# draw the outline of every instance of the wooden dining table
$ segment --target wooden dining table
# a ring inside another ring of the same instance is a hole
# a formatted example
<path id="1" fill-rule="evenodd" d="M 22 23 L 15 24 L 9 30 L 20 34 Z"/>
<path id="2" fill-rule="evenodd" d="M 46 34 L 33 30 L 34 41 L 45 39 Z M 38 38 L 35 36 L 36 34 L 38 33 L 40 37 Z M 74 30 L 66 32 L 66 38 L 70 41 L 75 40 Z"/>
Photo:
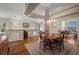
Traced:
<path id="1" fill-rule="evenodd" d="M 61 36 L 57 34 L 59 33 L 55 34 L 49 34 L 51 33 L 42 35 L 42 37 L 51 41 L 58 40 L 60 37 Z"/>
<path id="2" fill-rule="evenodd" d="M 49 34 L 48 39 L 53 40 L 58 40 L 60 37 L 60 35 L 50 35 Z"/>

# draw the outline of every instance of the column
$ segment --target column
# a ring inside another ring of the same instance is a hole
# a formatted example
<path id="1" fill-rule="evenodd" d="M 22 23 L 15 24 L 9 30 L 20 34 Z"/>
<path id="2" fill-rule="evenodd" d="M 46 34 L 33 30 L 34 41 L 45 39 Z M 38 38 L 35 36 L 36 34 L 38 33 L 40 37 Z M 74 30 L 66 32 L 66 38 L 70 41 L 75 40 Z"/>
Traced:
<path id="1" fill-rule="evenodd" d="M 47 8 L 45 8 L 45 31 L 48 31 L 49 33 L 49 24 L 47 22 L 49 19 L 49 9 Z"/>
<path id="2" fill-rule="evenodd" d="M 78 33 L 77 32 L 78 36 L 78 41 L 79 39 L 79 18 L 78 16 L 77 23 L 77 31 Z"/>

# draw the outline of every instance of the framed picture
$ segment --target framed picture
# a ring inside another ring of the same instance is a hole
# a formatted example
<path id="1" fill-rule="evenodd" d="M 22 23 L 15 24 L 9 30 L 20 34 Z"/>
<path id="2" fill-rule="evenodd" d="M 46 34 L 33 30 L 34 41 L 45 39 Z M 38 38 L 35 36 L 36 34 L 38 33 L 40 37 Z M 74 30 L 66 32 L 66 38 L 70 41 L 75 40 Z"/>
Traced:
<path id="1" fill-rule="evenodd" d="M 23 28 L 29 28 L 29 23 L 23 23 Z"/>

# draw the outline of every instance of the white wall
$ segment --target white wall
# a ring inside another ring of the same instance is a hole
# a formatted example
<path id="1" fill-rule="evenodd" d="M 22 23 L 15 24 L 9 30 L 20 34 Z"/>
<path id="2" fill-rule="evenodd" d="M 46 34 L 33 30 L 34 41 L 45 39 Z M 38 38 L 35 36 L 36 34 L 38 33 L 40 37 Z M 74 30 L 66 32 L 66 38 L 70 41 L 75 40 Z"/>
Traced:
<path id="1" fill-rule="evenodd" d="M 44 31 L 44 24 L 41 20 L 40 22 L 41 19 L 36 19 L 27 17 L 23 18 L 25 17 L 19 17 L 15 16 L 17 17 L 5 17 L 7 18 L 3 17 L 0 17 L 0 32 L 2 29 L 3 21 L 6 22 L 6 31 L 7 29 L 6 34 L 8 36 L 9 40 L 10 41 L 23 40 L 23 31 L 17 31 L 19 30 L 23 30 L 24 28 L 23 27 L 23 23 L 29 23 L 29 28 L 25 29 L 26 30 L 30 31 L 28 32 L 29 34 L 29 38 L 30 36 L 34 36 L 38 35 L 37 31 L 38 33 L 37 28 L 36 26 L 40 25 L 40 30 Z M 10 31 L 12 30 L 17 30 L 15 31 Z M 37 21 L 38 21 L 38 22 L 37 23 Z"/>
<path id="2" fill-rule="evenodd" d="M 1 32 L 3 26 L 2 23 L 3 25 L 3 20 L 0 19 L 0 30 Z"/>
<path id="3" fill-rule="evenodd" d="M 35 21 L 31 18 L 26 17 L 28 18 L 22 18 L 12 17 L 7 17 L 5 21 L 6 21 L 7 25 L 6 28 L 7 32 L 6 30 L 6 35 L 8 36 L 9 40 L 10 41 L 23 40 L 23 31 L 21 31 L 25 28 L 23 28 L 23 23 L 29 23 L 29 28 L 28 28 L 24 30 L 27 30 L 29 34 L 29 38 L 30 36 L 34 36 L 38 35 L 36 26 L 40 24 L 40 23 Z M 1 24 L 0 22 L 1 26 L 3 21 L 0 20 Z M 36 20 L 36 19 L 35 18 L 35 20 Z M 1 27 L 0 26 L 0 28 L 1 28 Z"/>
<path id="4" fill-rule="evenodd" d="M 55 27 L 53 27 L 51 23 L 50 28 L 50 30 L 49 28 L 50 32 L 57 32 L 58 30 L 62 30 L 62 22 L 64 19 L 65 23 L 65 29 L 67 29 L 67 26 L 68 22 L 75 21 L 76 21 L 77 26 L 76 27 L 78 31 L 78 22 L 79 18 L 78 20 L 79 16 L 78 15 L 72 16 L 73 15 L 66 17 L 64 17 L 59 19 L 55 19 L 58 20 L 56 22 L 57 26 Z"/>
<path id="5" fill-rule="evenodd" d="M 13 17 L 9 18 L 8 18 L 7 22 L 8 20 L 7 26 L 7 30 L 15 30 L 20 29 L 18 30 L 23 29 L 23 23 L 29 23 L 29 29 L 36 29 L 37 22 L 36 22 L 32 20 L 30 20 L 27 18 L 23 19 L 25 18 L 21 19 L 19 19 L 15 17 L 16 18 Z"/>
<path id="6" fill-rule="evenodd" d="M 3 25 L 3 23 L 7 22 L 4 20 L 7 20 L 3 17 L 0 17 L 0 31 L 2 31 Z"/>
<path id="7" fill-rule="evenodd" d="M 79 12 L 78 14 L 75 12 L 78 12 L 79 8 L 79 6 L 75 7 L 71 9 L 60 12 L 60 11 L 74 6 L 75 5 L 71 5 L 71 6 L 65 8 L 65 7 L 60 8 L 62 7 L 54 9 L 54 13 L 56 13 L 58 14 L 53 14 L 55 15 L 51 16 L 52 19 L 56 19 L 57 20 L 55 24 L 57 24 L 57 26 L 55 27 L 51 26 L 53 25 L 51 24 L 49 29 L 50 33 L 53 32 L 57 32 L 57 31 L 62 29 L 62 21 L 63 19 L 66 23 L 66 30 L 67 28 L 67 23 L 71 21 L 76 21 L 77 25 L 77 31 L 79 32 L 78 22 L 79 18 L 78 20 L 79 16 Z M 67 15 L 69 16 L 64 16 Z M 63 16 L 65 17 L 60 17 Z M 56 18 L 59 17 L 61 18 Z M 72 14 L 73 12 L 74 14 Z M 62 8 L 63 8 L 63 9 L 62 10 Z M 59 12 L 60 13 L 58 13 L 58 12 Z M 72 15 L 69 15 L 70 14 Z M 75 14 L 75 13 L 76 13 L 76 14 Z"/>

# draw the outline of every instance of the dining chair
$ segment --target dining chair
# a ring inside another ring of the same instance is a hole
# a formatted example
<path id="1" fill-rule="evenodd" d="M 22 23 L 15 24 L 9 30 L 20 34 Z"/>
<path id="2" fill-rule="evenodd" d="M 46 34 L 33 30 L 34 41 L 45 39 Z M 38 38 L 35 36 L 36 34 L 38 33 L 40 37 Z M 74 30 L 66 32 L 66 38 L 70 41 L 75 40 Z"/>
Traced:
<path id="1" fill-rule="evenodd" d="M 54 43 L 54 47 L 55 49 L 59 49 L 60 47 L 60 41 L 57 39 L 55 39 Z"/>
<path id="2" fill-rule="evenodd" d="M 41 32 L 39 32 L 40 42 L 40 49 L 42 47 L 44 38 L 44 32 L 39 31 Z"/>
<path id="3" fill-rule="evenodd" d="M 43 50 L 44 53 L 46 49 L 47 50 L 49 48 L 49 44 L 50 42 L 47 36 L 48 36 L 48 34 L 44 32 L 42 33 L 40 33 L 40 49 L 42 46 L 43 48 L 42 47 Z"/>
<path id="4" fill-rule="evenodd" d="M 51 42 L 49 36 L 49 32 L 45 32 L 44 35 L 44 51 L 48 49 L 50 49 L 50 44 Z"/>
<path id="5" fill-rule="evenodd" d="M 60 35 L 60 52 L 63 48 L 64 51 L 64 32 L 61 32 Z"/>

